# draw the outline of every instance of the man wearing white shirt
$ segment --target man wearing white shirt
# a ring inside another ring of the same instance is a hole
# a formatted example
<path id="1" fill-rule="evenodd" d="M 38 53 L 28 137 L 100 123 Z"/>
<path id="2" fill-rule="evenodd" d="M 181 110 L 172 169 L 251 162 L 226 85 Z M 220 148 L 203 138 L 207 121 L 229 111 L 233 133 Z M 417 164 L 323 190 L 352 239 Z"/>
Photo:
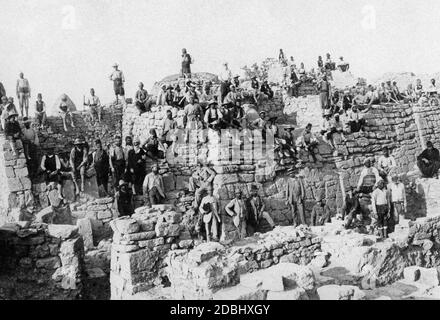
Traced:
<path id="1" fill-rule="evenodd" d="M 84 105 L 88 106 L 92 121 L 96 121 L 95 120 L 96 115 L 98 118 L 98 122 L 101 122 L 102 107 L 100 101 L 99 97 L 96 96 L 93 88 L 91 88 L 90 91 L 90 95 L 84 103 Z"/>
<path id="2" fill-rule="evenodd" d="M 371 199 L 372 205 L 371 205 L 374 218 L 377 220 L 377 224 L 379 235 L 383 238 L 387 238 L 387 221 L 390 217 L 390 198 L 389 191 L 385 187 L 385 183 L 382 179 L 377 182 L 377 188 L 372 192 Z"/>
<path id="3" fill-rule="evenodd" d="M 407 204 L 405 186 L 402 182 L 400 176 L 394 175 L 392 177 L 392 181 L 389 185 L 389 189 L 391 194 L 391 200 L 393 211 L 393 221 L 395 225 L 398 224 L 400 219 L 404 219 L 404 214 L 407 209 Z"/>
<path id="4" fill-rule="evenodd" d="M 372 162 L 370 158 L 368 158 L 364 160 L 364 167 L 362 171 L 361 172 L 357 187 L 357 190 L 362 193 L 366 193 L 367 194 L 372 192 L 375 184 L 381 179 L 379 173 L 379 172 L 376 168 L 372 167 Z"/>
<path id="5" fill-rule="evenodd" d="M 226 61 L 223 65 L 223 69 L 220 73 L 218 77 L 221 82 L 220 88 L 219 103 L 220 104 L 222 104 L 224 99 L 229 91 L 229 87 L 231 83 L 232 77 L 232 73 L 228 66 L 228 64 Z"/>
<path id="6" fill-rule="evenodd" d="M 379 157 L 378 162 L 378 167 L 379 173 L 383 180 L 387 182 L 387 177 L 390 173 L 392 169 L 397 167 L 396 161 L 394 157 L 390 155 L 388 147 L 384 147 L 383 150 L 383 155 Z"/>

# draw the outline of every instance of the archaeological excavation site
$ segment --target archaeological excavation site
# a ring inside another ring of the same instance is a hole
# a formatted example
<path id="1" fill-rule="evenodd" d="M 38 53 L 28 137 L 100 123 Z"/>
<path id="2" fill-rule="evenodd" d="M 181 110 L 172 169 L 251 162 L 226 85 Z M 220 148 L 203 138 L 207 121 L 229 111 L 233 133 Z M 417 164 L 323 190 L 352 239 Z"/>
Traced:
<path id="1" fill-rule="evenodd" d="M 432 101 L 403 98 L 386 102 L 359 104 L 363 130 L 333 131 L 331 145 L 321 123 L 327 112 L 322 105 L 322 87 L 309 78 L 302 78 L 291 87 L 285 85 L 291 69 L 282 61 L 269 59 L 239 78 L 237 90 L 241 98 L 234 100 L 234 94 L 225 95 L 243 112 L 236 118 L 256 126 L 217 127 L 209 117 L 211 110 L 223 109 L 224 76 L 210 73 L 192 73 L 190 78 L 176 75 L 157 81 L 149 94 L 148 107 L 140 111 L 138 99 L 128 97 L 103 105 L 100 121 L 93 119 L 87 111 L 71 111 L 73 126 L 65 130 L 61 116 L 48 116 L 44 127 L 32 122 L 39 144 L 28 156 L 23 139 L 16 139 L 14 147 L 5 133 L 0 136 L 0 181 L 3 187 L 0 197 L 0 299 L 137 300 L 411 300 L 440 299 L 440 182 L 437 175 L 422 174 L 418 165 L 425 149 L 440 142 L 440 106 Z M 115 140 L 123 139 L 120 149 L 132 155 L 129 150 L 147 149 L 142 173 L 132 171 L 129 179 L 108 169 L 104 185 L 96 163 L 96 138 L 111 158 L 116 157 Z M 79 193 L 80 177 L 47 180 L 39 172 L 44 164 L 48 171 L 52 152 L 67 163 L 80 143 L 88 145 L 86 155 L 92 155 L 84 180 Z M 189 96 L 187 105 L 181 107 L 161 98 L 166 90 L 178 87 L 191 93 L 192 87 L 209 88 L 214 98 L 198 104 Z M 365 90 L 368 86 L 349 72 L 334 70 L 327 73 L 332 91 Z M 395 179 L 403 186 L 404 209 L 393 215 L 400 202 L 392 200 L 393 208 L 384 213 L 379 192 L 392 191 Z M 181 134 L 163 138 L 167 145 L 157 157 L 150 152 L 151 135 L 164 136 L 167 118 Z M 384 149 L 396 161 L 391 171 L 382 174 Z M 402 81 L 417 82 L 413 74 L 393 74 L 382 81 Z M 256 95 L 254 81 L 266 81 L 272 93 Z M 194 118 L 196 104 L 205 115 L 200 128 Z M 308 145 L 307 130 L 310 126 L 315 144 Z M 130 205 L 121 196 L 128 189 Z M 373 173 L 365 169 L 377 168 L 380 178 Z M 368 178 L 378 178 L 368 186 Z M 134 146 L 125 141 L 130 136 Z M 287 144 L 289 132 L 292 145 Z"/>

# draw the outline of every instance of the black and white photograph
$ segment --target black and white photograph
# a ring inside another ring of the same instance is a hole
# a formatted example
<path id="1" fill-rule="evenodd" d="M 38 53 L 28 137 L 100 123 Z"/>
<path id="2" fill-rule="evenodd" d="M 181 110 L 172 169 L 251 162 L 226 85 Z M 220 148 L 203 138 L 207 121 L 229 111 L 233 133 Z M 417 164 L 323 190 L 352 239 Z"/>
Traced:
<path id="1" fill-rule="evenodd" d="M 160 318 L 263 318 L 289 312 L 302 304 L 327 300 L 440 300 L 440 40 L 440 0 L 385 0 L 1 0 L 0 41 L 0 300 L 103 301 L 139 301 L 158 310 Z"/>

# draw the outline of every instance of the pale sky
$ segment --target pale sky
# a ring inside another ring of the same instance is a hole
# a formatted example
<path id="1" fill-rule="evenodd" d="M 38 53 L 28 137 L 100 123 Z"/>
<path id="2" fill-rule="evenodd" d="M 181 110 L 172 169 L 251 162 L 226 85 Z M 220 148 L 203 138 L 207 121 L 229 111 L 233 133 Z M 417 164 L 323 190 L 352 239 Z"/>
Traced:
<path id="1" fill-rule="evenodd" d="M 317 56 L 330 52 L 336 60 L 342 54 L 349 63 L 355 75 L 370 78 L 392 71 L 411 71 L 417 73 L 433 73 L 439 71 L 440 43 L 437 39 L 440 32 L 440 0 L 413 1 L 407 0 L 366 1 L 360 0 L 121 0 L 0 0 L 2 11 L 0 34 L 3 48 L 0 52 L 0 80 L 5 85 L 8 95 L 15 94 L 15 83 L 20 71 L 24 72 L 32 87 L 32 101 L 40 91 L 49 107 L 61 93 L 67 93 L 80 108 L 83 94 L 88 94 L 90 87 L 94 87 L 102 102 L 109 102 L 113 97 L 112 84 L 108 78 L 116 61 L 125 74 L 127 97 L 134 96 L 138 81 L 143 81 L 149 91 L 154 82 L 180 70 L 181 50 L 184 46 L 195 59 L 192 71 L 218 72 L 222 61 L 228 61 L 234 73 L 238 73 L 240 67 L 261 61 L 267 57 L 277 57 L 281 47 L 287 56 L 293 55 L 298 64 L 303 60 L 308 70 L 316 65 Z"/>

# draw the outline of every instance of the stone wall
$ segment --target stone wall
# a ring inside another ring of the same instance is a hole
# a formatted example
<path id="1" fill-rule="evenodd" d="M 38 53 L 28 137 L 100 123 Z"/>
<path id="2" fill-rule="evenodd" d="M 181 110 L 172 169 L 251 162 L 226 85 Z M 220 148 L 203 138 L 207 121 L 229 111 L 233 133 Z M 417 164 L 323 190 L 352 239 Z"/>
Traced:
<path id="1" fill-rule="evenodd" d="M 4 136 L 0 136 L 0 145 L 1 149 L 0 156 L 0 180 L 3 184 L 3 189 L 0 198 L 0 225 L 9 222 L 22 220 L 28 213 L 27 209 L 31 209 L 34 203 L 31 188 L 31 183 L 21 141 L 17 141 L 16 146 L 19 153 L 18 158 L 16 155 L 10 148 L 10 143 L 5 140 Z"/>
<path id="2" fill-rule="evenodd" d="M 78 230 L 75 226 L 36 224 L 23 223 L 19 224 L 6 224 L 0 228 L 0 299 L 77 299 L 81 297 L 84 250 L 82 238 L 78 234 Z"/>

